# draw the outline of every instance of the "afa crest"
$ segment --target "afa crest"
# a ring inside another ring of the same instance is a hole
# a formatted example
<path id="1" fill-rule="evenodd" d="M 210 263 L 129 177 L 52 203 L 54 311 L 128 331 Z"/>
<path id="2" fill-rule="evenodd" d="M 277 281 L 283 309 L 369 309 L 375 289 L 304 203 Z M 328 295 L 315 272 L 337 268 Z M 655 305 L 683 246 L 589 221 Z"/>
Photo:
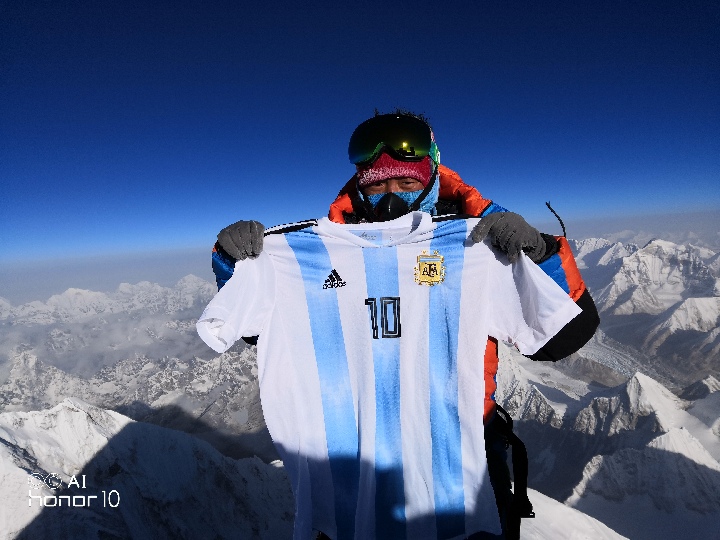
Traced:
<path id="1" fill-rule="evenodd" d="M 446 269 L 444 265 L 444 257 L 435 250 L 432 255 L 427 251 L 423 250 L 417 258 L 417 264 L 414 270 L 416 283 L 423 285 L 433 286 L 443 282 L 445 278 L 445 273 Z"/>

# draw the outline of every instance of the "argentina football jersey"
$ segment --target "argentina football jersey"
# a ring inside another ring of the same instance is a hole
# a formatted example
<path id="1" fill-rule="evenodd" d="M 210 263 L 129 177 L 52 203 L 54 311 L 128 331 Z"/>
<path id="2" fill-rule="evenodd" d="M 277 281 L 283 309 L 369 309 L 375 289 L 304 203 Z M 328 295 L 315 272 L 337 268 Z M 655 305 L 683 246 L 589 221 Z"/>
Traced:
<path id="1" fill-rule="evenodd" d="M 261 398 L 266 423 L 287 471 L 296 500 L 295 538 L 311 538 L 311 530 L 321 530 L 331 538 L 460 539 L 481 531 L 500 535 L 500 522 L 487 471 L 483 431 L 484 371 L 483 359 L 488 335 L 512 344 L 524 354 L 533 354 L 581 310 L 545 273 L 523 256 L 515 265 L 485 243 L 474 244 L 467 239 L 478 218 L 446 219 L 417 211 L 390 222 L 342 225 L 323 219 L 268 230 L 260 257 L 237 262 L 234 275 L 206 308 L 198 323 L 198 334 L 218 353 L 226 350 L 242 336 L 258 335 L 258 370 Z"/>

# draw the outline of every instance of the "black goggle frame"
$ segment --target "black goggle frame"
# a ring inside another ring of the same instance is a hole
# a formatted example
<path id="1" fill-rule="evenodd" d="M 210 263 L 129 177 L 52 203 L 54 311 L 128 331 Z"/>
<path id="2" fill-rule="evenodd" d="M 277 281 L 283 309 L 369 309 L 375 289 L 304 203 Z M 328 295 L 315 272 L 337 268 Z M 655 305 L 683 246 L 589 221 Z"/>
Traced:
<path id="1" fill-rule="evenodd" d="M 351 162 L 356 165 L 364 165 L 372 162 L 384 151 L 400 161 L 420 161 L 429 155 L 438 164 L 439 154 L 430 128 L 426 122 L 412 116 L 397 114 L 386 114 L 376 116 L 364 122 L 357 127 L 351 136 L 348 148 L 348 155 Z"/>

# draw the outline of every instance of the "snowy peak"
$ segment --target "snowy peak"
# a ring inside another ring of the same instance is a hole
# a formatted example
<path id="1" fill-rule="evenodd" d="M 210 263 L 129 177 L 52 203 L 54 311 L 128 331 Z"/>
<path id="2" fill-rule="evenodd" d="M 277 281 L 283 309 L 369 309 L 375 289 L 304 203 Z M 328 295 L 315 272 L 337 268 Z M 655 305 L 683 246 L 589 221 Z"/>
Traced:
<path id="1" fill-rule="evenodd" d="M 70 288 L 61 294 L 51 296 L 45 305 L 50 309 L 64 318 L 68 318 L 72 312 L 81 315 L 104 313 L 108 309 L 112 302 L 111 298 L 107 295 L 103 293 L 73 288 Z"/>
<path id="2" fill-rule="evenodd" d="M 642 313 L 657 315 L 685 298 L 692 297 L 712 296 L 715 285 L 715 279 L 704 261 L 713 252 L 691 246 L 680 246 L 663 240 L 653 240 L 642 249 L 624 258 L 621 266 L 609 286 L 602 290 L 598 296 L 599 303 L 603 311 L 610 311 L 614 314 L 619 315 Z"/>
<path id="3" fill-rule="evenodd" d="M 566 503 L 576 507 L 583 507 L 582 498 L 593 494 L 612 501 L 622 501 L 630 497 L 649 497 L 656 509 L 669 513 L 678 511 L 678 502 L 687 509 L 700 514 L 720 513 L 720 464 L 712 458 L 697 440 L 684 429 L 674 429 L 659 436 L 642 449 L 626 448 L 607 456 L 596 456 L 586 466 L 581 480 Z"/>
<path id="4" fill-rule="evenodd" d="M 637 372 L 628 382 L 626 386 L 626 390 L 630 406 L 630 412 L 634 414 L 646 416 L 653 413 L 661 413 L 668 412 L 686 408 L 687 404 L 682 401 L 670 391 L 659 383 L 647 376 Z"/>
<path id="5" fill-rule="evenodd" d="M 504 346 L 499 349 L 500 362 L 498 367 L 496 399 L 508 412 L 515 420 L 530 420 L 560 428 L 562 424 L 563 415 L 561 410 L 557 410 L 547 399 L 537 385 L 530 381 L 534 377 L 515 360 L 517 353 Z"/>
<path id="6" fill-rule="evenodd" d="M 0 367 L 6 360 L 11 361 L 18 350 L 30 351 L 47 364 L 53 365 L 69 373 L 89 377 L 104 367 L 138 355 L 146 355 L 153 358 L 174 357 L 189 359 L 213 354 L 196 333 L 195 320 L 216 292 L 216 286 L 191 275 L 180 280 L 171 288 L 145 282 L 134 284 L 121 284 L 113 294 L 73 289 L 52 297 L 46 302 L 33 302 L 5 310 L 5 318 L 0 321 L 3 332 L 0 342 Z M 0 383 L 7 372 L 1 371 Z"/>
<path id="7" fill-rule="evenodd" d="M 709 453 L 696 438 L 691 435 L 683 426 L 679 428 L 671 428 L 668 432 L 661 435 L 648 444 L 648 448 L 652 448 L 680 455 L 685 457 L 716 472 L 720 472 L 720 464 Z M 717 501 L 720 502 L 720 493 Z"/>
<path id="8" fill-rule="evenodd" d="M 597 238 L 589 238 L 589 239 L 570 241 L 572 250 L 580 269 L 589 268 L 597 266 L 606 266 L 614 263 L 618 260 L 631 255 L 640 249 L 634 244 L 624 244 L 621 242 L 611 242 L 605 239 Z"/>
<path id="9" fill-rule="evenodd" d="M 694 330 L 702 332 L 709 332 L 717 327 L 720 316 L 720 297 L 711 297 L 709 298 L 689 298 L 685 300 L 674 310 L 670 316 L 661 326 L 661 328 L 673 331 L 680 330 Z"/>
<path id="10" fill-rule="evenodd" d="M 3 439 L 12 445 L 18 447 L 35 456 L 42 454 L 48 444 L 52 444 L 56 451 L 45 456 L 44 464 L 46 469 L 67 471 L 71 475 L 77 475 L 82 468 L 94 455 L 97 449 L 106 445 L 109 438 L 122 429 L 130 420 L 117 413 L 90 406 L 77 399 L 67 398 L 62 403 L 50 410 L 21 413 L 5 413 L 1 416 L 6 417 L 13 429 L 1 432 Z"/>
<path id="11" fill-rule="evenodd" d="M 720 321 L 720 297 L 710 297 L 708 298 L 687 298 L 666 312 L 662 321 L 649 331 L 643 345 L 649 352 L 653 353 L 671 337 L 681 332 L 695 333 L 705 334 L 694 340 L 699 348 L 706 350 L 710 349 L 715 356 L 720 351 L 720 333 L 717 326 Z"/>
<path id="12" fill-rule="evenodd" d="M 611 436 L 643 427 L 651 432 L 665 432 L 673 427 L 675 414 L 689 405 L 659 383 L 640 373 L 636 373 L 626 384 L 620 393 L 615 388 L 605 396 L 593 397 L 588 405 L 580 410 L 575 419 L 573 430 L 593 435 L 601 433 Z"/>
<path id="13" fill-rule="evenodd" d="M 72 376 L 59 369 L 45 364 L 29 351 L 23 351 L 18 353 L 13 357 L 8 378 L 0 387 L 0 411 L 43 409 L 51 405 L 55 405 L 69 394 L 84 397 L 90 393 L 90 388 L 87 381 Z"/>

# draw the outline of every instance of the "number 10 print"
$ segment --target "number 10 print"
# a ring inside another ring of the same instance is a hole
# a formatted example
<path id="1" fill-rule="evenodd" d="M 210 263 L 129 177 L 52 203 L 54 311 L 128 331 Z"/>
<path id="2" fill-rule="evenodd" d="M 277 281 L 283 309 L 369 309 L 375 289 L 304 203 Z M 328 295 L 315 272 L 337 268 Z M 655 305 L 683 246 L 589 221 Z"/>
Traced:
<path id="1" fill-rule="evenodd" d="M 371 328 L 373 333 L 373 339 L 379 339 L 379 330 L 382 330 L 381 338 L 399 338 L 401 335 L 400 312 L 400 297 L 381 297 L 379 309 L 380 321 L 380 325 L 378 325 L 378 303 L 376 298 L 366 298 L 365 305 L 369 306 L 371 324 Z"/>

